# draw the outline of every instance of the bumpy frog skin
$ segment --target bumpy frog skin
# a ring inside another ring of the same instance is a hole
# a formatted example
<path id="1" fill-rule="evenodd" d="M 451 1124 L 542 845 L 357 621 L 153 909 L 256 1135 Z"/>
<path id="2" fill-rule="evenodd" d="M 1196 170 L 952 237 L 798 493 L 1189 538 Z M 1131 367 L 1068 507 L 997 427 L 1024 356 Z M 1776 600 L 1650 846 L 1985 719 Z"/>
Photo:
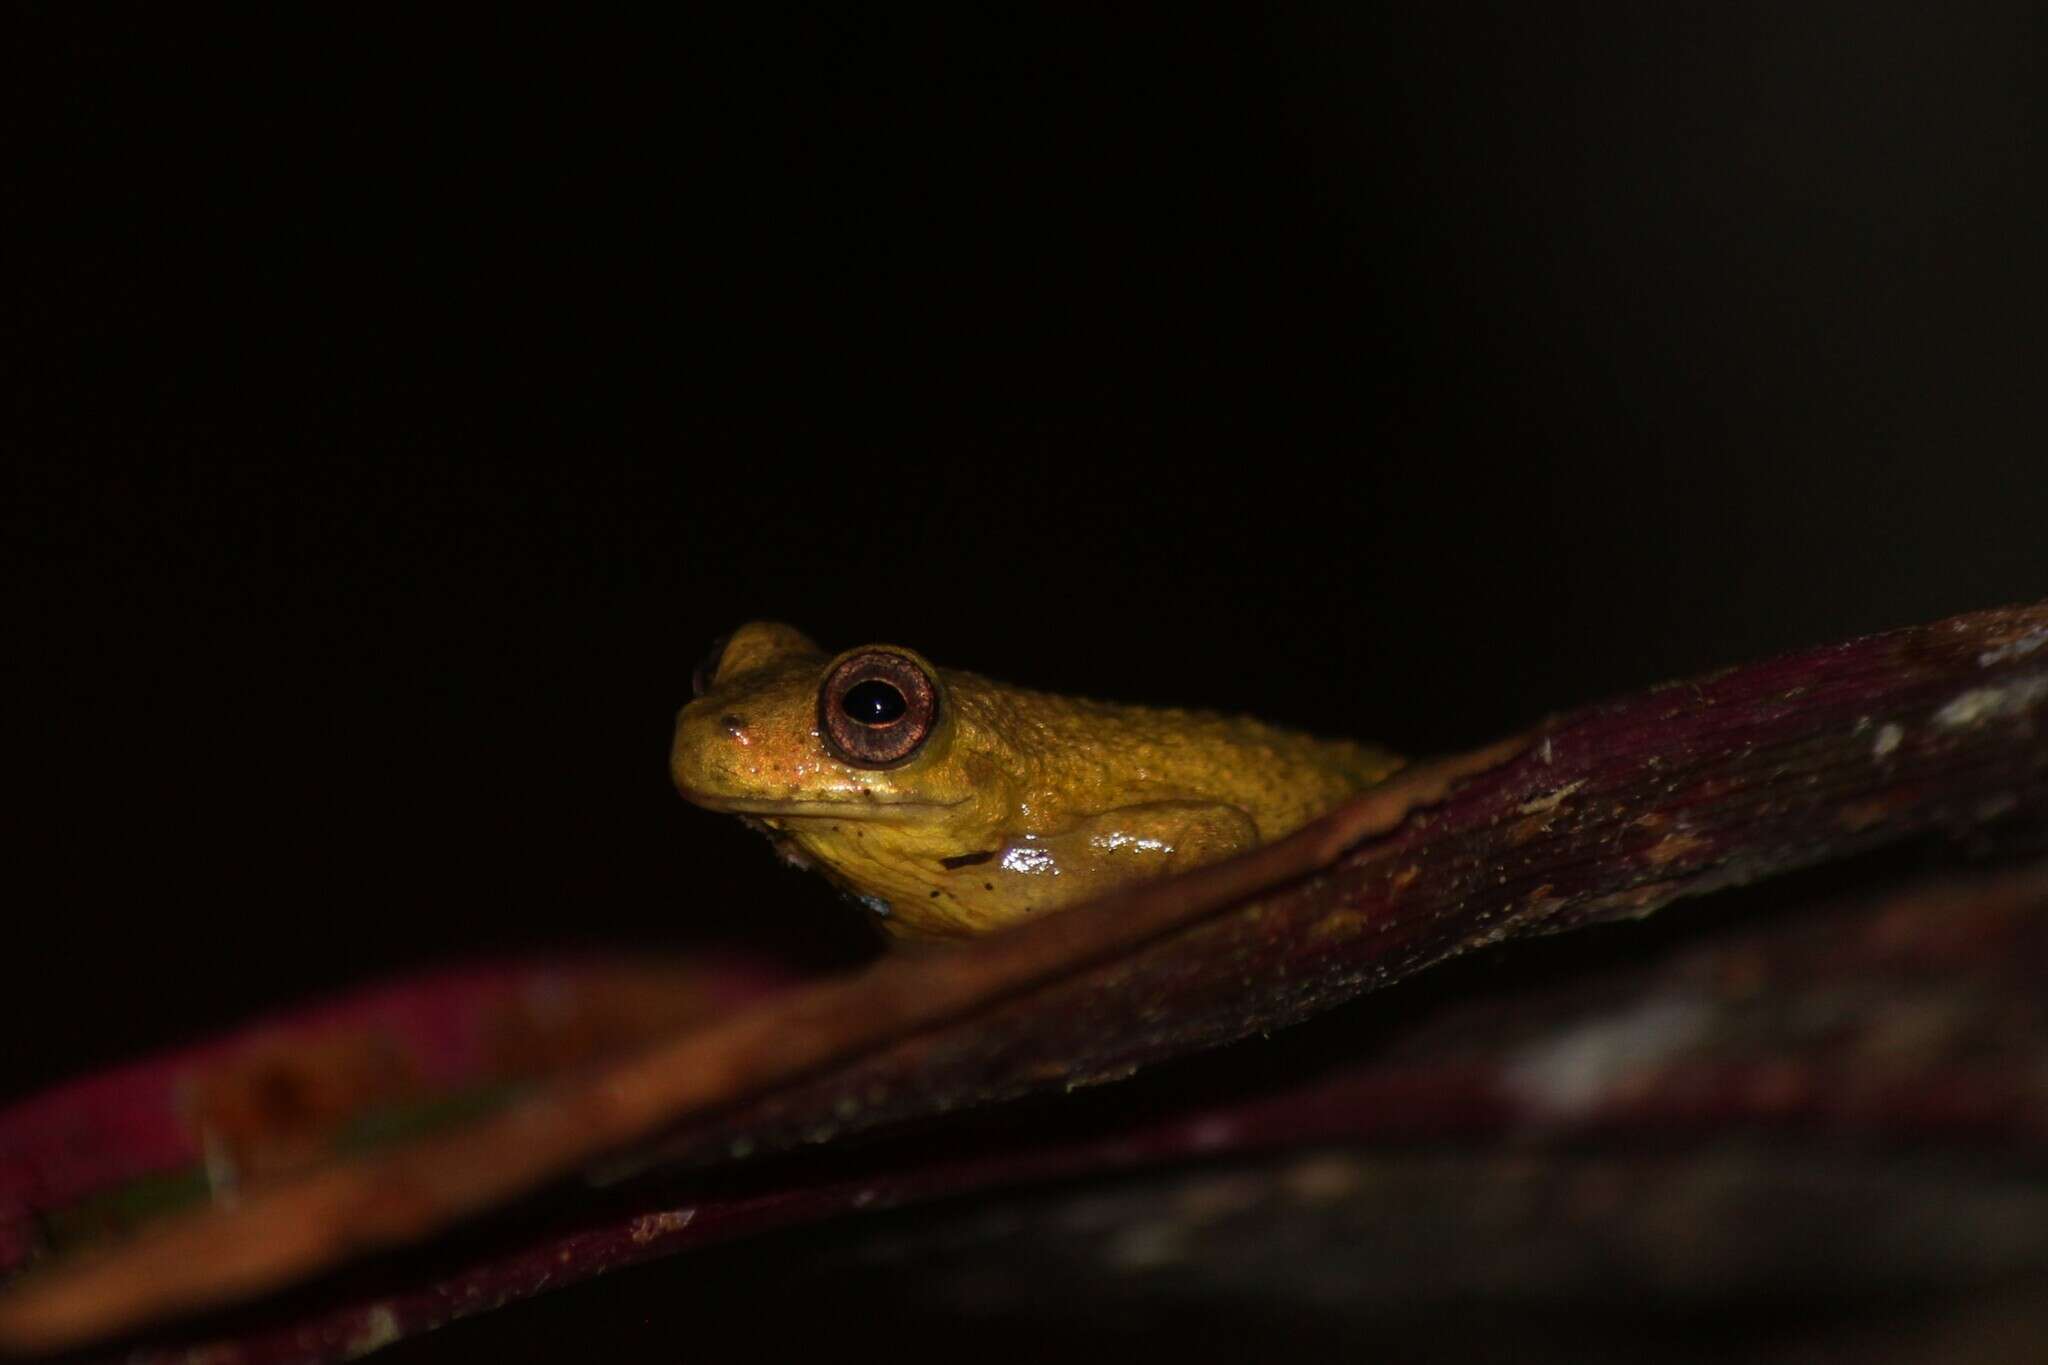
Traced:
<path id="1" fill-rule="evenodd" d="M 819 870 L 875 911 L 887 929 L 905 937 L 946 938 L 982 932 L 1094 896 L 1116 885 L 1212 862 L 1289 832 L 1399 768 L 1403 760 L 1357 743 L 1316 739 L 1246 718 L 1104 703 L 1031 691 L 933 665 L 912 650 L 875 644 L 831 657 L 789 625 L 752 622 L 728 637 L 697 672 L 695 697 L 678 715 L 671 760 L 673 778 L 684 798 L 709 809 L 736 814 L 765 831 L 790 861 Z"/>

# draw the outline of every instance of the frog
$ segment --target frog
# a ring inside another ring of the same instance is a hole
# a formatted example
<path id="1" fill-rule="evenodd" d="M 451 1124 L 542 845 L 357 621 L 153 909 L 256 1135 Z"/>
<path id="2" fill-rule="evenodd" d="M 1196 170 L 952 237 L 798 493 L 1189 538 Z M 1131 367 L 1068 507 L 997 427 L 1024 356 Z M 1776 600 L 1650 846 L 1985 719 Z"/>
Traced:
<path id="1" fill-rule="evenodd" d="M 1370 743 L 1320 738 L 1245 716 L 1095 700 L 1015 686 L 935 664 L 912 648 L 876 642 L 829 654 L 793 625 L 753 620 L 714 643 L 692 677 L 692 697 L 677 714 L 670 756 L 671 778 L 682 797 L 701 808 L 735 816 L 766 835 L 788 863 L 818 872 L 868 909 L 889 937 L 926 943 L 971 938 L 1073 906 L 1123 886 L 1216 862 L 1288 834 L 1401 769 L 1405 760 Z"/>

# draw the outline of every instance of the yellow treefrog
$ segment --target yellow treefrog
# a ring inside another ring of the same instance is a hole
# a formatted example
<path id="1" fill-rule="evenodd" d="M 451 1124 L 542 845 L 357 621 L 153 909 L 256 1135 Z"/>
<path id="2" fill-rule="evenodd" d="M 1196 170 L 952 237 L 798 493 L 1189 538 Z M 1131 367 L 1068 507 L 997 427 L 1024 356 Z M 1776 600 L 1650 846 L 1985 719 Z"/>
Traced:
<path id="1" fill-rule="evenodd" d="M 874 643 L 830 656 L 790 625 L 755 621 L 717 643 L 698 670 L 675 727 L 670 771 L 681 794 L 696 805 L 737 815 L 766 833 L 790 862 L 816 869 L 861 901 L 897 936 L 932 939 L 969 936 L 1089 898 L 1116 885 L 1209 863 L 1289 832 L 1399 769 L 1403 760 L 1365 744 L 1319 739 L 1243 717 L 1100 702 L 1038 692 L 935 666 L 910 648 Z"/>

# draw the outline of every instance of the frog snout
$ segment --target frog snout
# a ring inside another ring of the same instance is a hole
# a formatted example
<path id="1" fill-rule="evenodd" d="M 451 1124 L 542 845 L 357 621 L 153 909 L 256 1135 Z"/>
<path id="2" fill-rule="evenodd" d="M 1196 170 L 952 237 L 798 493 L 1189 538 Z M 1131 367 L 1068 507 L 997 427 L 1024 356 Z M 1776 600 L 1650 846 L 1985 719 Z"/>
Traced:
<path id="1" fill-rule="evenodd" d="M 671 775 L 684 797 L 698 801 L 738 795 L 751 789 L 751 771 L 758 762 L 755 733 L 747 716 L 737 711 L 718 712 L 695 705 L 685 707 L 678 720 L 671 758 Z"/>

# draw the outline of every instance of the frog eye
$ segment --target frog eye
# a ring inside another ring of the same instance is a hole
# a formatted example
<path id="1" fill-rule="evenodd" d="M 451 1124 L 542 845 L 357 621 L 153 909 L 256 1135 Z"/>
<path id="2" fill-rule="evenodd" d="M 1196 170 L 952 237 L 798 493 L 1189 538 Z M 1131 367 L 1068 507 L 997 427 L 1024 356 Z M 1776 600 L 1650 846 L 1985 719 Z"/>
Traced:
<path id="1" fill-rule="evenodd" d="M 726 648 L 732 637 L 729 632 L 714 640 L 692 673 L 692 697 L 702 697 L 714 682 Z"/>
<path id="2" fill-rule="evenodd" d="M 862 650 L 843 659 L 826 677 L 819 696 L 820 729 L 835 756 L 857 767 L 881 768 L 904 762 L 917 751 L 937 724 L 939 701 L 936 685 L 925 669 L 909 657 L 890 650 Z"/>

